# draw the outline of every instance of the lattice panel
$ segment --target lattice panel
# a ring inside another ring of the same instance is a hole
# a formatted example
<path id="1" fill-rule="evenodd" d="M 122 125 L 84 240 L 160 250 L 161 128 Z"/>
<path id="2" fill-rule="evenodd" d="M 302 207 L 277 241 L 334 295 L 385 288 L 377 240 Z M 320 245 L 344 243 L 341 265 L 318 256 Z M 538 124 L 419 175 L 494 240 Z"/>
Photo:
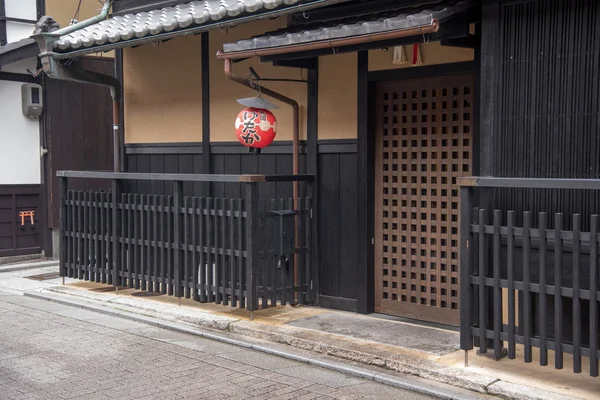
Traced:
<path id="1" fill-rule="evenodd" d="M 378 136 L 377 159 L 379 175 L 377 193 L 377 253 L 380 270 L 376 276 L 381 286 L 377 292 L 379 311 L 394 313 L 395 303 L 404 303 L 397 313 L 406 315 L 406 304 L 459 312 L 459 196 L 458 177 L 471 175 L 472 161 L 472 129 L 473 111 L 472 76 L 466 75 L 449 77 L 381 83 L 378 88 Z M 427 310 L 417 306 L 418 311 L 408 312 L 408 316 L 436 320 L 441 318 L 429 318 Z"/>

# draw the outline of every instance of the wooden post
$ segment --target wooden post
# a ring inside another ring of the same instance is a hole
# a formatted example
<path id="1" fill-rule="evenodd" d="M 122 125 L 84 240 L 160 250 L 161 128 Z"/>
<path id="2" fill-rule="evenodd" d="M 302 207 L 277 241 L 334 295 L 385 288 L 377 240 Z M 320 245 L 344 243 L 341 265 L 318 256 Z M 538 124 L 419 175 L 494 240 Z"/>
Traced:
<path id="1" fill-rule="evenodd" d="M 59 252 L 60 275 L 63 279 L 63 285 L 64 283 L 64 278 L 67 274 L 67 240 L 71 240 L 66 238 L 65 234 L 68 227 L 67 215 L 68 215 L 67 199 L 68 191 L 68 178 L 64 177 L 59 177 L 59 199 L 61 205 L 59 211 L 59 225 L 60 235 L 59 239 L 60 253 Z"/>
<path id="2" fill-rule="evenodd" d="M 117 289 L 117 295 L 118 293 L 118 289 L 122 284 L 120 275 L 122 271 L 121 259 L 120 255 L 122 247 L 119 242 L 119 238 L 121 233 L 120 226 L 121 219 L 123 218 L 123 214 L 119 210 L 119 205 L 118 200 L 121 196 L 122 192 L 122 181 L 114 178 L 111 183 L 112 199 L 112 279 L 112 283 Z"/>
<path id="3" fill-rule="evenodd" d="M 246 213 L 247 217 L 246 222 L 246 237 L 247 245 L 246 250 L 247 254 L 246 261 L 247 304 L 246 309 L 252 312 L 258 308 L 258 299 L 256 295 L 256 270 L 260 261 L 259 251 L 258 212 L 258 184 L 254 182 L 250 183 L 246 183 Z"/>
<path id="4" fill-rule="evenodd" d="M 181 282 L 181 239 L 181 228 L 182 224 L 181 215 L 181 209 L 183 205 L 183 181 L 175 181 L 173 184 L 174 191 L 173 222 L 173 233 L 174 253 L 173 257 L 174 271 L 174 295 L 180 299 L 181 299 L 182 294 L 181 291 L 182 287 Z M 181 305 L 181 300 L 180 300 L 179 305 Z"/>

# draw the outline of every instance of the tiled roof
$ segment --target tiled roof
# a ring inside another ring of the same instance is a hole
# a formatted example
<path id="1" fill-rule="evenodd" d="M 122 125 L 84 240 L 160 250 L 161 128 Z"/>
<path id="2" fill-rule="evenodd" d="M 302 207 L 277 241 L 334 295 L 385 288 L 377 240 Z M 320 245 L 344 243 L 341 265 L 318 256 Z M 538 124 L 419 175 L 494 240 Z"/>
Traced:
<path id="1" fill-rule="evenodd" d="M 163 33 L 174 32 L 181 29 L 198 27 L 212 23 L 224 22 L 248 15 L 257 14 L 280 8 L 284 8 L 306 3 L 307 7 L 314 3 L 322 5 L 332 4 L 339 1 L 293 0 L 203 0 L 140 13 L 116 16 L 59 38 L 54 44 L 54 48 L 59 51 L 63 50 L 87 48 L 126 41 L 132 39 L 149 37 Z"/>
<path id="2" fill-rule="evenodd" d="M 443 20 L 472 6 L 471 0 L 439 0 L 438 3 L 429 4 L 416 7 L 385 11 L 380 13 L 374 13 L 347 18 L 343 18 L 300 25 L 296 27 L 287 28 L 255 37 L 224 45 L 224 53 L 288 46 L 372 34 L 382 33 L 431 25 L 434 20 Z"/>

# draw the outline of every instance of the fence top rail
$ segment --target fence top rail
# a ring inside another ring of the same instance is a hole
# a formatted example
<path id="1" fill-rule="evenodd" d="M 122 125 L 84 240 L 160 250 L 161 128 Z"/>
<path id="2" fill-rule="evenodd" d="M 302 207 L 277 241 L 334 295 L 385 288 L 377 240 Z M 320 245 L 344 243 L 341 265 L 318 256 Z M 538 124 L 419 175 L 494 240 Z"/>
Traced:
<path id="1" fill-rule="evenodd" d="M 458 186 L 463 187 L 501 188 L 521 188 L 544 189 L 564 189 L 587 190 L 600 190 L 600 179 L 554 179 L 532 178 L 516 178 L 494 177 L 463 177 L 458 179 Z"/>
<path id="2" fill-rule="evenodd" d="M 216 174 L 189 174 L 167 173 L 122 173 L 103 171 L 57 171 L 57 177 L 70 178 L 97 179 L 122 180 L 140 180 L 163 181 L 180 181 L 203 182 L 223 182 L 246 183 L 273 182 L 291 182 L 295 181 L 302 182 L 311 182 L 315 179 L 314 175 L 238 175 Z"/>

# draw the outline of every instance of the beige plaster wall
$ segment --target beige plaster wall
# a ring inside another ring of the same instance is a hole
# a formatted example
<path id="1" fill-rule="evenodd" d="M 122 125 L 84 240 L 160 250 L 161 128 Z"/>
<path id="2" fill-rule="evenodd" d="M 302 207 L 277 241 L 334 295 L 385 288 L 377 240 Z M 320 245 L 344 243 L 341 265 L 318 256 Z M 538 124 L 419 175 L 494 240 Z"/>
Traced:
<path id="1" fill-rule="evenodd" d="M 423 64 L 424 66 L 459 62 L 474 61 L 474 50 L 462 48 L 443 46 L 438 42 L 433 42 L 420 45 Z M 419 68 L 413 67 L 410 63 L 399 65 L 392 63 L 393 57 L 393 48 L 389 48 L 388 51 L 378 50 L 373 50 L 369 51 L 369 71 L 385 70 L 401 68 Z M 410 46 L 404 46 L 408 60 L 412 60 L 412 45 Z"/>
<path id="2" fill-rule="evenodd" d="M 226 30 L 213 30 L 209 32 L 210 52 L 211 56 L 210 60 L 211 126 L 211 142 L 236 141 L 234 122 L 238 114 L 243 108 L 235 100 L 256 95 L 255 91 L 227 79 L 224 74 L 224 62 L 216 58 L 215 53 L 223 48 L 223 44 L 254 36 L 285 27 L 286 23 L 285 17 L 272 20 L 260 21 L 242 25 Z M 274 67 L 269 63 L 261 64 L 258 58 L 253 58 L 248 60 L 233 64 L 233 70 L 236 75 L 244 76 L 248 73 L 248 69 L 251 65 L 262 78 L 282 78 L 301 79 L 302 74 L 299 68 Z M 265 82 L 264 86 L 281 93 L 297 101 L 300 107 L 300 139 L 306 138 L 306 118 L 307 88 L 305 83 L 273 82 Z M 278 132 L 275 140 L 292 140 L 292 114 L 290 106 L 272 99 L 266 98 L 281 108 L 273 110 L 278 122 Z M 303 69 L 303 78 L 307 78 L 307 72 Z"/>
<path id="3" fill-rule="evenodd" d="M 202 106 L 201 97 L 202 93 L 201 74 L 201 43 L 200 36 L 184 36 L 157 45 L 149 44 L 134 48 L 125 48 L 123 54 L 125 113 L 125 143 L 193 142 L 200 142 L 202 138 Z"/>
<path id="4" fill-rule="evenodd" d="M 68 26 L 71 20 L 74 16 L 78 6 L 79 0 L 46 0 L 46 14 L 54 18 L 62 28 Z M 90 18 L 99 14 L 102 8 L 102 4 L 97 0 L 82 0 L 78 21 L 81 21 Z M 106 53 L 98 54 L 104 57 L 113 57 L 115 53 L 111 51 Z"/>
<path id="5" fill-rule="evenodd" d="M 319 57 L 319 94 L 318 129 L 319 139 L 351 139 L 357 137 L 357 52 L 344 54 Z"/>

